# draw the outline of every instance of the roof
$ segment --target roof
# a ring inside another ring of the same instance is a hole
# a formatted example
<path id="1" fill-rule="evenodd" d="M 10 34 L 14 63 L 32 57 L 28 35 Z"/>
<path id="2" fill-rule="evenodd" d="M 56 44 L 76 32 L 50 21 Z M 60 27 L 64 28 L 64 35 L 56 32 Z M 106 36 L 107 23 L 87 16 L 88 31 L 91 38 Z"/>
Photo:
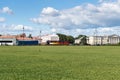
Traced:
<path id="1" fill-rule="evenodd" d="M 0 38 L 5 39 L 13 39 L 17 37 L 14 35 L 3 35 L 1 36 L 0 37 Z"/>
<path id="2" fill-rule="evenodd" d="M 47 36 L 52 37 L 58 37 L 58 35 L 54 34 L 48 34 L 46 35 L 41 36 L 44 37 L 49 37 Z"/>
<path id="3" fill-rule="evenodd" d="M 39 37 L 27 38 L 29 37 L 22 37 L 18 35 L 2 35 L 1 37 L 0 35 L 0 39 L 11 39 L 24 40 L 39 40 Z"/>
<path id="4" fill-rule="evenodd" d="M 103 37 L 103 38 L 107 37 L 111 38 L 112 37 L 120 37 L 119 35 L 113 34 L 114 35 L 104 36 L 88 36 L 91 37 Z"/>
<path id="5" fill-rule="evenodd" d="M 107 37 L 119 37 L 119 35 L 114 34 L 109 36 Z"/>

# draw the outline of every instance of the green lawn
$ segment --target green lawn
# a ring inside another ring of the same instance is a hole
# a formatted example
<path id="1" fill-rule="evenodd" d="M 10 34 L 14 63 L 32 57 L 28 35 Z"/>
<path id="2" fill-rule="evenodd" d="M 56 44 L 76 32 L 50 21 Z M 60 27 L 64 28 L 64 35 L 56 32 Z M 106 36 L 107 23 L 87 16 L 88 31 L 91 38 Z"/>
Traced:
<path id="1" fill-rule="evenodd" d="M 119 80 L 120 78 L 120 47 L 118 46 L 74 46 L 0 46 L 0 80 Z"/>

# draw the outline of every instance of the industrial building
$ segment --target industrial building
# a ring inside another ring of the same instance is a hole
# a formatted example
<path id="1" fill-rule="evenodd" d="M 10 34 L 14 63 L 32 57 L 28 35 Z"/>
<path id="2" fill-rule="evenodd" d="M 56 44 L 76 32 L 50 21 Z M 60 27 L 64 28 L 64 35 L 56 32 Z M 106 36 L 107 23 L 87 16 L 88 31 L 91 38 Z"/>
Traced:
<path id="1" fill-rule="evenodd" d="M 59 41 L 59 36 L 55 34 L 49 35 L 51 34 L 47 35 L 41 36 L 41 44 L 47 44 L 48 42 L 48 41 L 53 43 L 50 44 L 57 44 L 55 43 Z"/>
<path id="2" fill-rule="evenodd" d="M 27 35 L 23 34 L 19 34 L 21 35 L 4 35 L 0 36 L 0 45 L 20 45 L 18 46 L 23 45 L 36 45 L 43 44 L 47 44 L 49 40 L 50 45 L 51 44 L 58 44 L 59 40 L 59 36 L 54 34 L 50 35 L 46 35 L 39 37 L 40 36 L 36 37 L 29 38 L 25 36 Z"/>
<path id="3" fill-rule="evenodd" d="M 38 45 L 38 40 L 37 39 L 33 37 L 34 38 L 29 38 L 25 36 L 24 37 L 20 35 L 3 35 L 1 36 L 0 37 L 0 45 L 10 45 L 8 46 L 17 45 Z"/>
<path id="4" fill-rule="evenodd" d="M 0 36 L 0 45 L 16 45 L 16 40 L 15 36 L 7 35 L 3 35 L 5 36 Z"/>

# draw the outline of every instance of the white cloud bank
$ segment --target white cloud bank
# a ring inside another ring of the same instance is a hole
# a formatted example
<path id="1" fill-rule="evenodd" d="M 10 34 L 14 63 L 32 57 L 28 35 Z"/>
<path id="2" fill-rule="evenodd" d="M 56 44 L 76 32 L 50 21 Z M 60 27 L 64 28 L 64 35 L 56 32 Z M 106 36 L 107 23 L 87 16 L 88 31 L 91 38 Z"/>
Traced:
<path id="1" fill-rule="evenodd" d="M 97 28 L 100 30 L 102 30 L 101 32 L 106 30 L 106 28 L 109 32 L 112 29 L 114 29 L 114 27 L 119 29 L 120 27 L 120 0 L 99 0 L 100 3 L 98 5 L 90 4 L 82 5 L 71 8 L 70 9 L 58 10 L 51 7 L 43 8 L 42 12 L 41 12 L 39 17 L 35 18 L 32 18 L 31 21 L 33 21 L 35 23 L 43 24 L 47 25 L 51 25 L 49 26 L 56 31 L 61 29 L 62 30 L 69 30 L 71 33 L 71 30 L 80 30 L 80 29 L 84 31 L 84 30 L 88 30 L 92 29 Z"/>
<path id="2" fill-rule="evenodd" d="M 21 34 L 23 31 L 23 26 L 24 28 L 25 33 L 28 33 L 29 35 L 29 33 L 34 31 L 35 29 L 32 28 L 34 27 L 23 25 L 17 25 L 13 24 L 11 25 L 1 24 L 0 27 L 1 28 L 0 31 L 1 33 L 0 34 Z"/>

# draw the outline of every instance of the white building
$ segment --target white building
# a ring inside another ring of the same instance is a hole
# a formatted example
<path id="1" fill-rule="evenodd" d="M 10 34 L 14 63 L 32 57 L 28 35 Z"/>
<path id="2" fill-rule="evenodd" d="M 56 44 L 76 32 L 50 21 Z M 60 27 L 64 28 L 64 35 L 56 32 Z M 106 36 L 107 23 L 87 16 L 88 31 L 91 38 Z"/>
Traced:
<path id="1" fill-rule="evenodd" d="M 87 43 L 91 45 L 101 45 L 102 43 L 102 36 L 91 36 L 87 38 Z"/>
<path id="2" fill-rule="evenodd" d="M 16 40 L 15 36 L 11 36 L 7 35 L 5 36 L 0 36 L 0 45 L 16 45 Z"/>
<path id="3" fill-rule="evenodd" d="M 120 41 L 120 37 L 119 36 L 114 34 L 115 35 L 108 36 L 108 43 L 111 44 L 118 44 Z"/>
<path id="4" fill-rule="evenodd" d="M 109 40 L 108 36 L 102 36 L 102 45 L 109 44 Z"/>
<path id="5" fill-rule="evenodd" d="M 54 34 L 50 35 L 46 35 L 41 37 L 41 43 L 47 44 L 45 43 L 48 41 L 59 41 L 59 36 Z"/>
<path id="6" fill-rule="evenodd" d="M 87 43 L 91 45 L 98 45 L 111 44 L 118 44 L 120 41 L 120 37 L 119 36 L 114 34 L 115 35 L 105 36 L 91 36 L 87 38 Z"/>
<path id="7" fill-rule="evenodd" d="M 16 45 L 16 39 L 11 39 L 13 38 L 9 39 L 0 39 L 0 45 Z"/>
<path id="8" fill-rule="evenodd" d="M 76 44 L 80 44 L 82 39 L 84 38 L 82 37 L 78 39 L 77 40 L 76 38 L 74 43 Z"/>

